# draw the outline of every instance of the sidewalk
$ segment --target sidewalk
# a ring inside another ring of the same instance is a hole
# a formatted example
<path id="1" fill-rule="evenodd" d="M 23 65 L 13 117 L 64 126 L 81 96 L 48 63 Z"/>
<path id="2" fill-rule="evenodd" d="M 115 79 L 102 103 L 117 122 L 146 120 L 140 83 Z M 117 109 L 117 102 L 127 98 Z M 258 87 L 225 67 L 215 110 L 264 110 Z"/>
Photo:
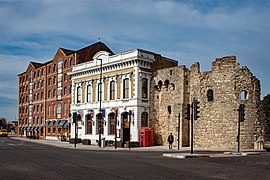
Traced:
<path id="1" fill-rule="evenodd" d="M 216 149 L 198 148 L 194 148 L 194 154 L 190 154 L 190 147 L 181 147 L 179 151 L 178 152 L 177 147 L 174 147 L 173 151 L 169 151 L 167 146 L 163 146 L 141 147 L 134 147 L 130 149 L 129 148 L 117 147 L 117 149 L 116 150 L 114 146 L 98 147 L 97 145 L 84 145 L 81 143 L 76 144 L 76 149 L 73 144 L 71 144 L 68 142 L 57 141 L 51 140 L 40 140 L 24 138 L 12 136 L 10 138 L 22 141 L 43 144 L 64 148 L 87 150 L 112 151 L 132 151 L 159 152 L 163 153 L 164 158 L 165 157 L 176 158 L 184 159 L 183 158 L 206 157 L 237 157 L 251 155 L 257 155 L 265 152 L 265 150 L 251 149 L 241 149 L 241 154 L 237 153 L 237 149 Z"/>

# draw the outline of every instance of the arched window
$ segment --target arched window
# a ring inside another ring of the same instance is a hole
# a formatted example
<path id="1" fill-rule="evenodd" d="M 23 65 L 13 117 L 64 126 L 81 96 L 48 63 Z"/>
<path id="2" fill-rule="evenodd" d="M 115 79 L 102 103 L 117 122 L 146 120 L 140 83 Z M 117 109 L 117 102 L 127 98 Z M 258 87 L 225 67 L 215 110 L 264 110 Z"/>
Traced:
<path id="1" fill-rule="evenodd" d="M 244 91 L 241 91 L 240 96 L 240 100 L 246 100 L 248 98 L 248 94 L 246 90 L 242 90 Z"/>
<path id="2" fill-rule="evenodd" d="M 116 133 L 116 118 L 115 113 L 110 113 L 108 116 L 109 123 L 108 121 L 109 125 L 109 133 L 108 134 L 112 135 Z"/>
<path id="3" fill-rule="evenodd" d="M 98 113 L 96 116 L 97 123 L 96 121 L 97 127 L 96 125 L 97 131 L 96 130 L 97 134 L 104 134 L 104 131 L 103 120 L 104 122 L 103 118 L 102 113 Z"/>
<path id="4" fill-rule="evenodd" d="M 148 113 L 147 112 L 143 112 L 141 115 L 141 127 L 148 127 Z"/>
<path id="5" fill-rule="evenodd" d="M 81 96 L 82 90 L 80 86 L 78 87 L 77 88 L 77 103 L 81 103 L 82 101 L 81 100 Z"/>
<path id="6" fill-rule="evenodd" d="M 115 100 L 115 81 L 111 81 L 110 84 L 110 100 Z"/>
<path id="7" fill-rule="evenodd" d="M 148 79 L 147 78 L 143 78 L 142 81 L 142 98 L 143 98 L 147 99 L 148 97 Z"/>
<path id="8" fill-rule="evenodd" d="M 48 98 L 51 98 L 51 90 L 49 90 L 48 93 Z"/>
<path id="9" fill-rule="evenodd" d="M 87 97 L 86 95 L 87 99 L 87 102 L 90 102 L 91 100 L 91 89 L 92 91 L 91 85 L 87 85 Z"/>
<path id="10" fill-rule="evenodd" d="M 123 98 L 129 98 L 129 79 L 127 78 L 123 80 Z"/>
<path id="11" fill-rule="evenodd" d="M 92 134 L 92 118 L 91 114 L 87 114 L 85 115 L 86 127 L 86 134 Z"/>
<path id="12" fill-rule="evenodd" d="M 169 82 L 170 84 L 169 80 L 165 80 L 164 84 L 165 88 L 168 88 Z"/>
<path id="13" fill-rule="evenodd" d="M 211 89 L 210 88 L 207 92 L 207 96 L 208 102 L 209 102 L 213 101 L 213 97 L 214 99 L 213 94 L 213 90 Z"/>

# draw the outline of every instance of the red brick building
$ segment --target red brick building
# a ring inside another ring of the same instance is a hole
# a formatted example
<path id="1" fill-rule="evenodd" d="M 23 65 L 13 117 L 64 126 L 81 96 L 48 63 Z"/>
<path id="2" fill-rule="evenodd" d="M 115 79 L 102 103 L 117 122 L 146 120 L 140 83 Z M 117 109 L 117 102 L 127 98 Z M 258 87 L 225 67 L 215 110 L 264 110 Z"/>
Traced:
<path id="1" fill-rule="evenodd" d="M 98 42 L 96 43 L 76 51 L 62 48 L 59 48 L 52 60 L 45 63 L 30 62 L 26 71 L 18 75 L 18 129 L 19 135 L 22 137 L 50 139 L 60 139 L 60 137 L 66 138 L 69 137 L 70 131 L 70 124 L 69 120 L 70 112 L 71 98 L 72 86 L 71 80 L 67 73 L 72 71 L 73 65 L 93 60 L 93 56 L 99 51 L 106 51 L 112 54 L 114 53 L 102 42 Z"/>

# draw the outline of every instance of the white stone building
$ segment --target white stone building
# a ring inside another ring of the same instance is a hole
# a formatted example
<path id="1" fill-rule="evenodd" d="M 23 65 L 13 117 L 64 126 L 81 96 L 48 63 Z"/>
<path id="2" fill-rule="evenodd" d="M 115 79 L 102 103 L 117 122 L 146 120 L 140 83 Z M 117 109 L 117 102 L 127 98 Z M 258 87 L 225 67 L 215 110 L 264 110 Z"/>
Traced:
<path id="1" fill-rule="evenodd" d="M 99 134 L 101 134 L 101 139 L 105 138 L 108 141 L 115 141 L 116 136 L 118 141 L 122 146 L 126 143 L 130 136 L 130 141 L 136 146 L 139 141 L 139 134 L 141 127 L 149 127 L 150 95 L 150 85 L 153 72 L 159 69 L 173 66 L 177 66 L 177 61 L 166 58 L 152 52 L 138 49 L 134 49 L 129 51 L 113 55 L 105 51 L 100 51 L 94 56 L 92 61 L 79 64 L 74 66 L 72 72 L 70 73 L 72 81 L 72 97 L 71 112 L 76 112 L 79 114 L 78 123 L 78 138 L 91 140 L 91 144 L 96 144 L 99 139 Z M 75 138 L 75 131 L 74 124 L 72 124 L 71 133 L 71 138 Z"/>

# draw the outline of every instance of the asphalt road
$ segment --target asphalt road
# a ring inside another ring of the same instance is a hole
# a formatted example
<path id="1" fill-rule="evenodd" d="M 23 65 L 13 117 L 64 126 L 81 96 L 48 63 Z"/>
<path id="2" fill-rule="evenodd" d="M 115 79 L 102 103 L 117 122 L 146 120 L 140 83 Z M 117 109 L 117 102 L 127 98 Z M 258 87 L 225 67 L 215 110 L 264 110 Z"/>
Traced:
<path id="1" fill-rule="evenodd" d="M 21 141 L 8 138 L 0 137 L 0 180 L 19 179 L 80 179 L 156 179 L 238 179 L 269 179 L 270 175 L 270 153 L 264 153 L 260 155 L 254 155 L 239 157 L 213 158 L 205 158 L 177 159 L 163 157 L 161 152 L 146 152 L 124 151 L 98 151 L 60 148 L 52 146 Z"/>

